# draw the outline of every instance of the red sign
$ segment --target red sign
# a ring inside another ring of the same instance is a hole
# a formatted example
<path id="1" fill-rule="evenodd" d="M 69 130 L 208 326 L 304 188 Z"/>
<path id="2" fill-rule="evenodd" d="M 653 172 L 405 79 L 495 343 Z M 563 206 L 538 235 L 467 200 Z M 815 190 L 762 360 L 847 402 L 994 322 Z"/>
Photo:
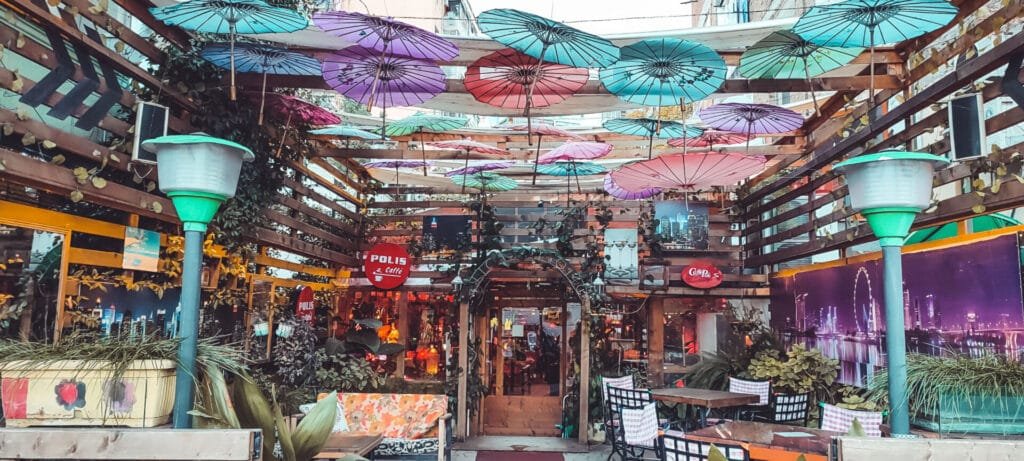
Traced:
<path id="1" fill-rule="evenodd" d="M 300 289 L 297 301 L 295 314 L 298 319 L 307 321 L 311 326 L 315 325 L 314 317 L 315 311 L 315 299 L 313 290 L 309 287 L 304 287 Z"/>
<path id="2" fill-rule="evenodd" d="M 411 258 L 406 250 L 399 245 L 388 243 L 381 243 L 376 245 L 364 254 L 364 262 L 363 269 L 366 276 L 373 286 L 383 289 L 392 289 L 402 285 L 409 278 L 411 266 Z"/>
<path id="3" fill-rule="evenodd" d="M 722 283 L 723 279 L 723 273 L 711 263 L 703 262 L 696 262 L 683 268 L 682 275 L 682 279 L 686 284 L 699 289 L 708 289 L 716 287 Z"/>

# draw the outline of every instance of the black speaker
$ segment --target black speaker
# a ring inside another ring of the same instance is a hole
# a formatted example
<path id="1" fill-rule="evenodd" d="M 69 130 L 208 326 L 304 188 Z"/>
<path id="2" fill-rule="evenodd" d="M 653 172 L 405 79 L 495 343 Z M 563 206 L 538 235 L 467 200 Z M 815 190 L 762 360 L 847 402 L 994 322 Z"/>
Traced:
<path id="1" fill-rule="evenodd" d="M 985 121 L 982 98 L 981 94 L 974 93 L 951 99 L 948 106 L 950 132 L 951 159 L 959 160 L 982 156 L 987 153 L 986 144 Z"/>
<path id="2" fill-rule="evenodd" d="M 148 102 L 139 102 L 137 106 L 132 157 L 133 161 L 156 164 L 156 154 L 145 150 L 141 148 L 141 144 L 147 140 L 163 136 L 167 134 L 168 119 L 168 108 L 164 106 Z"/>

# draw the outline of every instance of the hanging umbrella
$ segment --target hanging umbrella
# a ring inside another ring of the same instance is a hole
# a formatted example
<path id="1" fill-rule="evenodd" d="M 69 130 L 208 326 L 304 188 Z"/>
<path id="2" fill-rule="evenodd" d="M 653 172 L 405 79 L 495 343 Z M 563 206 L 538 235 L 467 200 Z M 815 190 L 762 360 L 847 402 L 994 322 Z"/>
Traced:
<path id="1" fill-rule="evenodd" d="M 380 161 L 376 161 L 364 163 L 363 167 L 370 168 L 388 169 L 395 168 L 395 183 L 398 184 L 399 180 L 399 168 L 425 168 L 431 164 L 428 162 L 409 160 L 384 160 Z"/>
<path id="2" fill-rule="evenodd" d="M 493 173 L 485 172 L 468 175 L 461 175 L 450 177 L 454 183 L 463 187 L 468 187 L 477 189 L 481 191 L 505 191 L 512 190 L 518 187 L 518 183 L 513 179 Z"/>
<path id="3" fill-rule="evenodd" d="M 635 192 L 626 190 L 620 187 L 615 183 L 610 174 L 606 174 L 604 181 L 604 188 L 607 193 L 613 197 L 624 200 L 640 200 L 656 196 L 663 191 L 659 188 L 646 188 Z"/>
<path id="4" fill-rule="evenodd" d="M 579 176 L 586 176 L 605 173 L 607 172 L 606 168 L 598 164 L 590 162 L 561 161 L 553 163 L 539 166 L 539 173 L 552 176 L 563 176 L 567 178 L 567 193 L 569 193 L 571 178 L 576 177 L 578 192 L 581 192 L 581 187 L 579 181 Z"/>
<path id="5" fill-rule="evenodd" d="M 535 155 L 535 160 L 540 158 L 541 141 L 543 136 L 555 136 L 575 140 L 583 138 L 573 133 L 550 124 L 541 123 L 536 125 L 514 125 L 508 129 L 519 131 L 526 131 L 528 138 L 528 144 L 532 146 L 532 135 L 536 135 L 538 144 Z M 537 163 L 535 162 L 534 172 L 531 184 L 536 185 Z"/>
<path id="6" fill-rule="evenodd" d="M 430 115 L 418 113 L 397 121 L 389 125 L 382 131 L 382 135 L 393 136 L 406 136 L 416 133 L 420 133 L 421 137 L 420 141 L 421 153 L 425 162 L 425 146 L 422 138 L 422 134 L 427 131 L 434 132 L 444 132 L 460 128 L 464 126 L 468 123 L 468 119 L 435 115 Z M 426 176 L 426 169 L 424 168 L 424 176 Z"/>
<path id="7" fill-rule="evenodd" d="M 472 152 L 494 155 L 510 155 L 509 151 L 492 146 L 474 141 L 470 139 L 460 139 L 456 140 L 443 141 L 428 143 L 433 146 L 444 149 L 449 149 L 464 150 L 466 154 L 464 168 L 468 169 L 469 163 L 469 154 Z"/>
<path id="8" fill-rule="evenodd" d="M 537 163 L 543 165 L 554 163 L 559 161 L 592 160 L 606 156 L 613 150 L 614 146 L 610 144 L 597 142 L 583 142 L 571 141 L 565 143 L 546 153 L 538 158 Z"/>
<path id="9" fill-rule="evenodd" d="M 714 128 L 721 130 L 745 134 L 748 138 L 755 134 L 775 134 L 793 131 L 803 125 L 804 119 L 800 114 L 786 108 L 765 104 L 731 103 L 722 103 L 702 109 L 699 116 L 702 121 Z M 749 138 L 745 144 L 749 153 Z"/>
<path id="10" fill-rule="evenodd" d="M 619 50 L 608 40 L 540 16 L 513 9 L 491 9 L 480 14 L 477 19 L 477 23 L 482 31 L 496 41 L 537 60 L 538 75 L 541 61 L 579 68 L 600 67 L 611 65 L 619 59 Z M 526 86 L 525 90 L 527 106 L 524 112 L 528 114 L 536 79 L 535 77 Z"/>
<path id="11" fill-rule="evenodd" d="M 719 89 L 726 79 L 726 65 L 723 59 L 709 47 L 696 42 L 671 38 L 659 38 L 644 40 L 622 48 L 620 61 L 600 70 L 600 80 L 609 92 L 627 101 L 648 106 L 661 106 L 690 103 L 702 100 Z"/>
<path id="12" fill-rule="evenodd" d="M 308 131 L 308 133 L 321 136 L 331 136 L 343 138 L 356 138 L 370 140 L 380 139 L 379 134 L 363 130 L 352 126 L 342 125 L 336 125 Z"/>
<path id="13" fill-rule="evenodd" d="M 848 48 L 820 46 L 812 43 L 793 32 L 785 30 L 781 30 L 772 33 L 745 51 L 741 57 L 738 72 L 748 79 L 783 79 L 804 78 L 811 85 L 811 77 L 816 76 L 846 65 L 854 59 L 862 52 L 862 48 Z M 813 86 L 810 90 L 816 113 L 819 111 Z"/>
<path id="14" fill-rule="evenodd" d="M 710 147 L 728 145 L 741 144 L 750 140 L 750 136 L 742 133 L 714 130 L 705 130 L 700 134 L 694 137 L 672 138 L 667 141 L 668 145 L 674 147 Z"/>
<path id="15" fill-rule="evenodd" d="M 329 125 L 341 123 L 340 117 L 315 104 L 296 97 L 277 93 L 261 94 L 260 98 L 266 98 L 266 104 L 269 112 L 286 118 L 276 155 L 280 155 L 287 133 L 291 127 L 290 123 L 294 120 L 307 125 Z M 244 96 L 255 98 L 255 92 L 249 92 Z"/>
<path id="16" fill-rule="evenodd" d="M 305 29 L 308 25 L 308 19 L 294 9 L 273 6 L 261 0 L 190 0 L 185 2 L 159 7 L 153 7 L 148 10 L 154 17 L 168 25 L 180 27 L 187 30 L 209 33 L 229 34 L 230 96 L 232 101 L 236 100 L 234 49 L 236 34 L 286 33 Z"/>
<path id="17" fill-rule="evenodd" d="M 386 119 L 386 107 L 397 107 L 417 105 L 436 96 L 445 90 L 445 75 L 441 68 L 432 62 L 400 56 L 382 55 L 373 50 L 356 45 L 333 53 L 325 59 L 322 67 L 324 79 L 331 88 L 344 95 L 369 106 L 376 104 L 382 106 L 382 119 Z"/>
<path id="18" fill-rule="evenodd" d="M 704 131 L 699 128 L 672 121 L 664 121 L 647 118 L 619 118 L 606 121 L 602 126 L 610 131 L 626 135 L 641 136 L 649 138 L 648 157 L 652 157 L 654 138 L 664 139 L 677 138 L 688 138 L 700 135 Z"/>
<path id="19" fill-rule="evenodd" d="M 869 65 L 871 80 L 869 101 L 873 101 L 874 91 L 874 49 L 877 45 L 901 42 L 933 31 L 950 23 L 957 15 L 957 8 L 945 0 L 847 0 L 829 5 L 814 6 L 804 13 L 794 26 L 793 31 L 810 42 L 824 46 L 843 47 L 870 47 Z"/>
<path id="20" fill-rule="evenodd" d="M 465 88 L 476 100 L 493 106 L 505 108 L 523 109 L 529 125 L 531 107 L 547 107 L 564 100 L 584 86 L 589 78 L 589 71 L 585 68 L 576 68 L 560 64 L 547 63 L 521 53 L 513 49 L 506 48 L 487 55 L 473 62 L 467 69 L 464 79 Z"/>
<path id="21" fill-rule="evenodd" d="M 321 65 L 319 61 L 312 57 L 282 48 L 259 44 L 251 44 L 245 43 L 236 45 L 233 50 L 229 44 L 217 43 L 206 45 L 201 52 L 201 56 L 215 65 L 222 68 L 230 68 L 232 60 L 235 72 L 248 73 L 262 73 L 262 86 L 261 95 L 266 95 L 267 74 L 306 76 L 319 75 Z M 261 96 L 258 126 L 263 124 L 265 97 Z"/>
<path id="22" fill-rule="evenodd" d="M 626 164 L 609 174 L 609 180 L 625 191 L 637 192 L 654 187 L 666 190 L 674 189 L 686 191 L 700 191 L 715 186 L 722 186 L 734 184 L 763 170 L 766 162 L 765 157 L 731 153 L 708 152 L 710 153 L 684 154 L 680 153 L 664 155 L 652 159 Z"/>
<path id="23" fill-rule="evenodd" d="M 483 172 L 511 168 L 515 164 L 512 162 L 483 162 L 456 169 L 451 170 L 445 173 L 445 176 L 450 177 L 464 175 L 470 175 Z"/>
<path id="24" fill-rule="evenodd" d="M 390 140 L 387 138 L 382 139 L 379 134 L 359 129 L 352 126 L 342 125 L 337 125 L 308 131 L 309 134 L 320 136 L 329 136 L 338 138 L 342 138 L 346 140 L 346 147 L 349 145 L 352 139 L 377 140 Z"/>
<path id="25" fill-rule="evenodd" d="M 380 55 L 404 56 L 412 58 L 435 61 L 448 61 L 458 56 L 458 48 L 452 43 L 436 34 L 406 23 L 389 18 L 385 18 L 349 11 L 332 11 L 313 14 L 313 23 L 326 33 L 350 42 L 356 43 L 362 47 L 378 51 Z"/>
<path id="26" fill-rule="evenodd" d="M 480 14 L 476 20 L 482 31 L 496 41 L 534 58 L 549 62 L 580 68 L 609 66 L 619 60 L 619 50 L 608 40 L 540 16 L 513 9 L 491 9 Z"/>

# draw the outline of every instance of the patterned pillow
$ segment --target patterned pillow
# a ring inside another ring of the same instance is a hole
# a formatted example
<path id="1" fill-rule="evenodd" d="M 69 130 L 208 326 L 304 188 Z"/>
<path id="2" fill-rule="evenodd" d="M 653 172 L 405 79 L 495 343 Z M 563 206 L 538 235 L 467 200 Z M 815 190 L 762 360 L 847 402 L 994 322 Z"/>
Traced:
<path id="1" fill-rule="evenodd" d="M 346 418 L 343 402 L 339 399 L 337 406 L 336 418 L 332 427 L 332 432 L 349 432 L 349 427 Z M 315 405 L 315 403 L 307 403 L 299 406 L 299 410 L 305 415 L 309 413 Z"/>
<path id="2" fill-rule="evenodd" d="M 373 453 L 375 457 L 400 456 L 402 455 L 423 454 L 436 454 L 439 447 L 439 442 L 438 438 L 424 439 L 384 438 Z"/>

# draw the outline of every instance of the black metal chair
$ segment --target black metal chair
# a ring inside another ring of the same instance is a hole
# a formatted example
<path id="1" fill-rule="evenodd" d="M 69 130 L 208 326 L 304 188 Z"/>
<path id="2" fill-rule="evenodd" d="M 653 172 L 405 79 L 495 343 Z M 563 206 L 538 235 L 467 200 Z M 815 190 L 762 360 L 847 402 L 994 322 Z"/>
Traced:
<path id="1" fill-rule="evenodd" d="M 687 439 L 680 434 L 666 433 L 661 439 L 662 461 L 708 461 L 712 444 L 730 461 L 750 461 L 749 453 L 742 445 L 725 443 L 713 443 Z"/>
<path id="2" fill-rule="evenodd" d="M 606 414 L 612 419 L 612 423 L 605 428 L 612 445 L 612 451 L 608 459 L 617 454 L 624 460 L 631 459 L 632 451 L 625 442 L 623 432 L 621 417 L 621 409 L 626 408 L 643 408 L 646 404 L 654 402 L 648 389 L 630 389 L 614 387 L 608 387 L 608 397 L 606 401 Z"/>
<path id="3" fill-rule="evenodd" d="M 635 384 L 634 379 L 632 375 L 612 378 L 601 376 L 602 385 L 603 411 L 606 439 L 610 444 L 614 439 L 614 433 L 615 428 L 619 423 L 617 415 L 612 410 L 609 399 L 608 390 L 613 387 L 623 389 L 635 389 Z"/>
<path id="4" fill-rule="evenodd" d="M 801 426 L 805 426 L 807 423 L 810 405 L 810 393 L 798 394 L 786 394 L 778 393 L 772 395 L 769 405 L 770 409 L 768 420 L 773 423 Z"/>

